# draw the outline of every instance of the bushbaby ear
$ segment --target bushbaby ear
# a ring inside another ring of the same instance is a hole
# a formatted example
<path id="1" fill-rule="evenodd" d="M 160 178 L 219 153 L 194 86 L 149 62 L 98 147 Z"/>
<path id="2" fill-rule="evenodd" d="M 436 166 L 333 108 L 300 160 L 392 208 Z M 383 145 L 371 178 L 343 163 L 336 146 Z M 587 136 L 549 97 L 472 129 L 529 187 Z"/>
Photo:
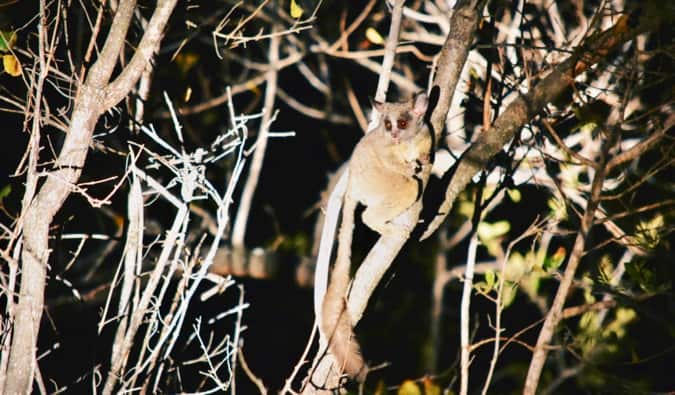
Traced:
<path id="1" fill-rule="evenodd" d="M 421 116 L 425 114 L 429 103 L 428 97 L 425 92 L 421 92 L 416 94 L 412 96 L 413 106 L 413 110 L 417 116 Z"/>

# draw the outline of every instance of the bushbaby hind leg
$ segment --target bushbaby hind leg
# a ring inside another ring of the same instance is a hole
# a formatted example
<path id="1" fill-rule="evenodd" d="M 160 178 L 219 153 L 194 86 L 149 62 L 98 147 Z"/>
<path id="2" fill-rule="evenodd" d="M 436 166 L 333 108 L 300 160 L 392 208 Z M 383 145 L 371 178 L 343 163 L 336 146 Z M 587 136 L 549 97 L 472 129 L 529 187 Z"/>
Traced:
<path id="1" fill-rule="evenodd" d="M 366 207 L 362 214 L 362 220 L 368 227 L 380 234 L 388 234 L 400 227 L 390 222 L 404 212 L 406 208 L 396 207 L 370 206 L 372 207 Z"/>
<path id="2" fill-rule="evenodd" d="M 398 179 L 392 178 L 392 183 L 396 185 L 396 188 L 391 190 L 388 194 L 379 199 L 372 199 L 366 203 L 366 208 L 362 215 L 363 222 L 372 229 L 381 234 L 389 233 L 398 227 L 390 222 L 400 215 L 417 201 L 417 182 L 412 178 Z"/>

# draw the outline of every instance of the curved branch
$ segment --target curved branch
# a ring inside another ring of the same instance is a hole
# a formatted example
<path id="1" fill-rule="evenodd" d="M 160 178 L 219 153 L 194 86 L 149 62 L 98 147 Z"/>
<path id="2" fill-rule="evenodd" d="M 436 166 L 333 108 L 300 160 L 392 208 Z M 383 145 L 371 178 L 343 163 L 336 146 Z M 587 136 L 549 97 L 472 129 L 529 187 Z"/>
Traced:
<path id="1" fill-rule="evenodd" d="M 574 275 L 584 253 L 587 236 L 594 222 L 595 211 L 598 207 L 603 184 L 607 174 L 605 164 L 607 163 L 606 156 L 614 141 L 606 143 L 603 149 L 602 162 L 595 174 L 592 184 L 591 196 L 588 201 L 581 224 L 581 228 L 577 235 L 563 276 L 550 309 L 547 315 L 537 341 L 529 367 L 523 391 L 524 394 L 535 394 L 548 351 L 549 344 L 557 324 L 561 321 L 563 307 L 568 293 L 574 279 Z"/>
<path id="2" fill-rule="evenodd" d="M 246 92 L 257 87 L 267 80 L 267 72 L 263 72 L 248 80 L 231 86 L 230 93 L 226 91 L 221 94 L 196 105 L 178 108 L 178 112 L 182 115 L 189 115 L 198 114 L 218 106 L 229 101 L 229 95 L 234 96 L 241 93 Z M 274 68 L 277 72 L 285 68 L 295 64 L 301 61 L 306 54 L 303 52 L 296 52 L 275 63 Z M 159 115 L 164 118 L 169 118 L 168 111 Z"/>
<path id="3" fill-rule="evenodd" d="M 672 127 L 675 123 L 675 115 L 671 115 L 666 120 L 664 125 L 650 136 L 630 149 L 615 156 L 608 162 L 607 167 L 610 171 L 616 167 L 624 163 L 632 160 L 640 156 L 645 152 L 649 150 L 661 141 L 661 140 Z"/>

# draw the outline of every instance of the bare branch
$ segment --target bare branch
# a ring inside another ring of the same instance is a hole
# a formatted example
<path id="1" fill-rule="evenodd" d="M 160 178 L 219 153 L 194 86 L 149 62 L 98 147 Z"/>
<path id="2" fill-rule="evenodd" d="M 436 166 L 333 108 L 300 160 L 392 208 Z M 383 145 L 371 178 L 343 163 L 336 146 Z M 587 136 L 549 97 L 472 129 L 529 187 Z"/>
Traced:
<path id="1" fill-rule="evenodd" d="M 663 126 L 647 138 L 636 145 L 629 150 L 613 157 L 607 165 L 608 169 L 611 170 L 620 165 L 634 159 L 650 149 L 657 144 L 675 124 L 675 114 L 671 114 L 668 118 Z"/>
<path id="2" fill-rule="evenodd" d="M 485 2 L 481 0 L 459 2 L 450 19 L 450 31 L 442 48 L 436 67 L 434 81 L 432 85 L 439 86 L 440 90 L 438 102 L 431 116 L 431 121 L 436 137 L 436 141 L 440 141 L 445 125 L 446 118 L 464 66 L 469 53 Z"/>
<path id="3" fill-rule="evenodd" d="M 382 68 L 384 72 L 380 74 L 380 78 L 378 80 L 378 84 L 376 89 L 375 100 L 382 102 L 386 101 L 386 96 L 389 84 L 391 70 L 393 66 L 394 58 L 398 44 L 402 16 L 403 0 L 396 0 L 393 5 L 391 25 L 390 26 L 390 30 L 385 43 L 384 53 L 384 57 L 382 61 Z"/>
<path id="4" fill-rule="evenodd" d="M 592 182 L 591 196 L 588 201 L 581 224 L 580 230 L 577 234 L 572 251 L 561 281 L 552 304 L 548 312 L 542 328 L 540 332 L 530 364 L 524 387 L 523 393 L 527 395 L 534 395 L 538 386 L 539 378 L 545 362 L 549 344 L 553 336 L 554 331 L 562 317 L 561 313 L 570 288 L 574 279 L 574 275 L 584 253 L 586 241 L 595 217 L 595 211 L 599 205 L 602 188 L 606 175 L 605 166 L 607 153 L 613 145 L 614 139 L 605 143 L 603 148 L 602 161 L 596 172 Z"/>
<path id="5" fill-rule="evenodd" d="M 109 85 L 106 89 L 106 97 L 103 105 L 105 109 L 109 108 L 115 105 L 124 98 L 137 82 L 143 72 L 146 68 L 157 51 L 166 25 L 176 3 L 176 0 L 160 0 L 148 24 L 145 32 L 132 58 L 119 76 L 113 81 Z"/>
<path id="6" fill-rule="evenodd" d="M 24 232 L 24 244 L 22 254 L 22 279 L 14 326 L 11 353 L 9 359 L 8 380 L 5 384 L 4 393 L 22 393 L 29 392 L 35 371 L 35 361 L 36 345 L 44 301 L 44 291 L 49 255 L 48 243 L 49 225 L 71 191 L 71 186 L 77 182 L 86 158 L 94 127 L 99 116 L 107 109 L 104 105 L 104 90 L 115 66 L 117 58 L 124 42 L 135 4 L 134 0 L 120 1 L 109 33 L 100 56 L 89 72 L 84 84 L 80 86 L 76 99 L 69 129 L 56 162 L 56 169 L 51 172 L 54 177 L 48 177 L 26 212 Z M 151 37 L 146 33 L 137 51 L 152 54 L 155 50 L 165 23 L 175 4 L 175 0 L 161 1 L 157 8 L 164 17 L 162 21 L 154 15 L 155 25 L 152 31 L 155 37 Z M 153 48 L 142 48 L 142 46 L 153 44 Z"/>
<path id="7" fill-rule="evenodd" d="M 263 105 L 263 116 L 261 120 L 259 131 L 256 141 L 256 146 L 248 176 L 240 200 L 240 204 L 234 224 L 232 234 L 232 243 L 235 248 L 243 248 L 247 222 L 251 203 L 258 181 L 264 158 L 267 143 L 270 124 L 273 120 L 273 115 L 274 103 L 277 90 L 278 70 L 272 67 L 266 74 L 266 86 L 265 97 Z M 274 65 L 279 59 L 279 51 L 280 39 L 277 35 L 270 40 L 269 57 L 270 65 Z M 279 30 L 276 26 L 273 31 Z"/>
<path id="8" fill-rule="evenodd" d="M 578 160 L 583 164 L 592 168 L 597 168 L 598 164 L 570 149 L 559 136 L 547 120 L 543 119 L 542 118 L 542 122 L 546 129 L 556 142 L 560 148 L 572 157 Z"/>
<path id="9" fill-rule="evenodd" d="M 223 92 L 223 93 L 204 102 L 190 107 L 183 107 L 178 110 L 181 115 L 186 115 L 197 114 L 228 102 L 228 92 Z M 244 82 L 231 86 L 231 95 L 233 96 L 248 91 L 253 88 L 258 86 L 267 80 L 267 73 L 262 73 Z M 301 60 L 304 56 L 304 53 L 296 52 L 279 61 L 271 67 L 278 71 L 295 64 Z M 163 114 L 163 116 L 168 116 L 168 114 Z"/>
<path id="10" fill-rule="evenodd" d="M 248 365 L 244 356 L 243 351 L 240 347 L 238 353 L 238 357 L 242 368 L 247 376 L 256 387 L 261 395 L 267 395 L 267 390 L 263 382 L 260 378 L 255 375 Z"/>
<path id="11" fill-rule="evenodd" d="M 336 114 L 332 112 L 324 111 L 313 108 L 302 103 L 295 99 L 282 89 L 278 89 L 277 94 L 286 104 L 300 113 L 312 118 L 324 120 L 337 124 L 352 124 L 352 118 L 340 114 Z"/>

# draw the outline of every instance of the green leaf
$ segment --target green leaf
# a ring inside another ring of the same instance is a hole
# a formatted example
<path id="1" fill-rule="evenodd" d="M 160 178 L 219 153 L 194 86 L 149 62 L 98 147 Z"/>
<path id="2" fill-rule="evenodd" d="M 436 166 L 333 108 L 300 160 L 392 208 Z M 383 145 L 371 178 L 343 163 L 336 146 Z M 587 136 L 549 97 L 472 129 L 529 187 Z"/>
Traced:
<path id="1" fill-rule="evenodd" d="M 491 289 L 494 288 L 496 276 L 494 271 L 493 270 L 489 270 L 485 272 L 485 278 L 487 286 Z"/>
<path id="2" fill-rule="evenodd" d="M 483 294 L 487 294 L 492 288 L 493 287 L 489 287 L 487 283 L 483 281 L 478 281 L 473 284 L 473 287 L 478 293 Z"/>
<path id="3" fill-rule="evenodd" d="M 310 246 L 310 242 L 306 234 L 301 232 L 296 234 L 286 235 L 280 235 L 270 242 L 271 245 L 275 246 L 281 250 L 291 252 L 298 255 L 305 255 L 309 252 Z"/>
<path id="4" fill-rule="evenodd" d="M 458 205 L 458 213 L 462 216 L 466 218 L 472 218 L 474 210 L 475 207 L 473 202 L 470 202 L 463 197 L 463 198 Z"/>
<path id="5" fill-rule="evenodd" d="M 560 220 L 559 221 L 567 219 L 567 208 L 564 202 L 554 197 L 548 200 L 548 207 L 550 208 L 552 217 L 556 220 Z"/>
<path id="6" fill-rule="evenodd" d="M 591 134 L 598 126 L 598 124 L 594 122 L 586 122 L 588 123 L 583 123 L 580 127 L 580 131 L 583 133 L 587 134 Z"/>
<path id="7" fill-rule="evenodd" d="M 628 324 L 629 324 L 637 318 L 637 314 L 633 309 L 627 308 L 618 308 L 615 314 L 615 318 L 612 322 L 608 324 L 604 330 L 603 334 L 606 338 L 612 335 L 619 339 L 625 337 L 627 329 L 626 328 Z"/>
<path id="8" fill-rule="evenodd" d="M 650 220 L 646 221 L 640 221 L 636 230 L 636 240 L 641 246 L 647 249 L 654 249 L 660 242 L 660 232 L 664 229 L 665 222 L 662 214 L 658 214 Z"/>
<path id="9" fill-rule="evenodd" d="M 517 189 L 507 189 L 507 193 L 511 201 L 515 203 L 519 203 L 521 200 L 522 196 L 519 190 Z"/>
<path id="10" fill-rule="evenodd" d="M 556 251 L 552 256 L 545 258 L 543 265 L 543 269 L 547 272 L 551 272 L 557 270 L 564 261 L 566 256 L 566 252 L 565 248 L 561 246 Z"/>
<path id="11" fill-rule="evenodd" d="M 638 284 L 643 291 L 651 293 L 659 293 L 668 291 L 672 286 L 672 284 L 662 272 L 658 273 L 657 272 L 654 267 L 647 265 L 647 263 L 641 260 L 636 259 L 626 263 L 626 272 L 631 279 Z"/>
<path id="12" fill-rule="evenodd" d="M 510 306 L 513 302 L 514 301 L 516 296 L 517 296 L 517 287 L 513 284 L 509 284 L 503 288 L 502 293 L 502 298 L 501 300 L 502 308 L 506 308 Z"/>
<path id="13" fill-rule="evenodd" d="M 10 31 L 6 31 L 0 30 L 0 52 L 8 52 L 12 48 L 15 43 L 17 39 L 16 32 Z"/>
<path id="14" fill-rule="evenodd" d="M 517 252 L 513 252 L 510 256 L 505 268 L 504 273 L 504 279 L 511 282 L 516 283 L 520 282 L 523 277 L 524 276 L 531 273 L 534 265 L 534 260 L 530 257 L 525 257 Z"/>
<path id="15" fill-rule="evenodd" d="M 0 201 L 1 201 L 6 197 L 10 195 L 12 191 L 12 188 L 10 184 L 5 185 L 1 190 L 0 188 Z"/>
<path id="16" fill-rule="evenodd" d="M 598 267 L 599 276 L 601 281 L 608 284 L 611 282 L 614 269 L 614 265 L 613 265 L 611 257 L 605 253 L 600 260 Z"/>
<path id="17" fill-rule="evenodd" d="M 521 288 L 534 300 L 539 290 L 540 285 L 542 276 L 537 273 L 532 273 L 524 280 L 527 280 L 521 283 Z"/>
<path id="18" fill-rule="evenodd" d="M 510 223 L 505 220 L 492 223 L 482 222 L 479 224 L 477 233 L 481 240 L 481 241 L 486 242 L 497 238 L 504 235 L 509 232 L 510 228 Z"/>

